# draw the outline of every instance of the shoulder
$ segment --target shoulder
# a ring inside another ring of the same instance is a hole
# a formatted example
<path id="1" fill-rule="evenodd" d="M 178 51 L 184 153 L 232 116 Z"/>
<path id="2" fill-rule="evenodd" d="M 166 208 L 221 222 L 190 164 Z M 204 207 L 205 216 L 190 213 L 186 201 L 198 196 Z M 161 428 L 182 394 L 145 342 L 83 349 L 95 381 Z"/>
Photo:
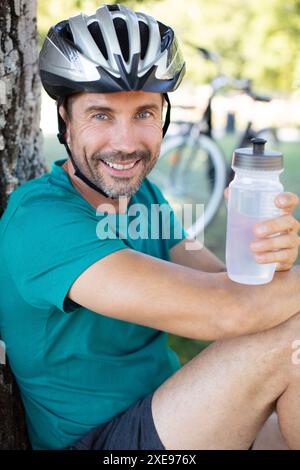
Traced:
<path id="1" fill-rule="evenodd" d="M 80 195 L 76 196 L 75 192 L 68 191 L 65 187 L 55 184 L 54 185 L 50 174 L 46 174 L 39 177 L 28 181 L 13 191 L 9 197 L 8 204 L 4 214 L 7 217 L 11 216 L 18 211 L 24 210 L 28 212 L 37 211 L 43 213 L 46 206 L 48 208 L 53 207 L 55 211 L 60 208 L 70 208 L 70 206 L 77 206 L 80 201 Z"/>
<path id="2" fill-rule="evenodd" d="M 50 242 L 49 237 L 55 238 L 54 234 L 61 235 L 71 230 L 80 222 L 81 225 L 91 223 L 92 217 L 83 217 L 84 212 L 89 212 L 88 205 L 81 201 L 79 197 L 59 187 L 49 183 L 49 175 L 44 176 L 29 181 L 17 189 L 10 195 L 7 207 L 0 221 L 0 242 L 3 249 L 7 244 L 10 248 L 17 243 L 23 247 L 28 246 L 35 240 L 47 240 L 47 245 Z"/>

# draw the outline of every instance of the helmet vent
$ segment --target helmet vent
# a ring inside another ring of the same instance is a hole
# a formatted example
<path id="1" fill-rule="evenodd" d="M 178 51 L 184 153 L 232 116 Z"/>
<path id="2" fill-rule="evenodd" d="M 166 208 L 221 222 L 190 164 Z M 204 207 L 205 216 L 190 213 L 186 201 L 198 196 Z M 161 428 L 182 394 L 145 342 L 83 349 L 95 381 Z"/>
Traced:
<path id="1" fill-rule="evenodd" d="M 149 40 L 149 28 L 144 22 L 140 21 L 139 22 L 140 39 L 141 43 L 141 59 L 143 60 L 146 54 L 148 46 Z"/>
<path id="2" fill-rule="evenodd" d="M 110 12 L 111 11 L 120 11 L 119 6 L 117 5 L 107 5 L 107 6 Z"/>
<path id="3" fill-rule="evenodd" d="M 88 29 L 99 49 L 107 61 L 108 57 L 107 49 L 106 47 L 101 30 L 97 21 L 94 21 L 88 25 Z"/>
<path id="4" fill-rule="evenodd" d="M 161 51 L 162 53 L 165 49 L 169 49 L 172 42 L 174 38 L 174 34 L 171 28 L 170 28 L 166 26 L 162 23 L 158 22 L 159 26 L 160 33 L 161 37 Z"/>
<path id="5" fill-rule="evenodd" d="M 65 39 L 69 40 L 70 42 L 74 44 L 74 40 L 73 35 L 70 28 L 69 24 L 67 23 L 65 26 L 63 32 L 64 30 L 64 35 Z"/>
<path id="6" fill-rule="evenodd" d="M 129 58 L 129 39 L 126 21 L 121 18 L 116 18 L 113 20 L 121 51 L 125 62 L 128 62 Z"/>
<path id="7" fill-rule="evenodd" d="M 64 20 L 55 25 L 53 29 L 60 34 L 61 38 L 69 40 L 72 44 L 74 44 L 74 40 L 73 35 L 70 28 L 68 21 Z"/>

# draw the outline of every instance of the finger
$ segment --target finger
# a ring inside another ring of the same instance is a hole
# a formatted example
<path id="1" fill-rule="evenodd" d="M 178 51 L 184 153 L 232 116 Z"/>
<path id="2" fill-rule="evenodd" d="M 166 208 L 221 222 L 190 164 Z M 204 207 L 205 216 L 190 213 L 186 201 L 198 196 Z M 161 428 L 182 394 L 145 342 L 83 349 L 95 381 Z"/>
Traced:
<path id="1" fill-rule="evenodd" d="M 276 271 L 285 271 L 290 270 L 293 266 L 293 264 L 279 263 L 278 262 L 275 270 Z"/>
<path id="2" fill-rule="evenodd" d="M 259 238 L 265 237 L 276 234 L 282 232 L 293 232 L 297 233 L 300 228 L 300 223 L 290 214 L 286 214 L 279 217 L 271 219 L 265 221 L 255 225 L 253 230 L 255 235 Z"/>
<path id="3" fill-rule="evenodd" d="M 300 237 L 295 234 L 283 234 L 276 237 L 267 238 L 256 241 L 251 242 L 250 246 L 253 251 L 258 253 L 262 252 L 266 252 L 280 249 L 293 248 L 297 249 L 300 245 Z"/>
<path id="4" fill-rule="evenodd" d="M 298 251 L 294 249 L 285 249 L 283 250 L 277 251 L 260 254 L 256 254 L 255 257 L 255 261 L 260 264 L 278 263 L 282 263 L 286 264 L 291 265 L 296 261 L 298 253 Z"/>
<path id="5" fill-rule="evenodd" d="M 285 193 L 280 193 L 275 199 L 275 203 L 277 207 L 285 210 L 286 211 L 293 211 L 295 208 L 299 203 L 299 198 L 295 193 L 289 192 L 283 192 Z"/>
<path id="6" fill-rule="evenodd" d="M 228 187 L 226 188 L 225 188 L 224 193 L 224 197 L 227 201 L 228 200 L 229 194 L 229 187 Z"/>

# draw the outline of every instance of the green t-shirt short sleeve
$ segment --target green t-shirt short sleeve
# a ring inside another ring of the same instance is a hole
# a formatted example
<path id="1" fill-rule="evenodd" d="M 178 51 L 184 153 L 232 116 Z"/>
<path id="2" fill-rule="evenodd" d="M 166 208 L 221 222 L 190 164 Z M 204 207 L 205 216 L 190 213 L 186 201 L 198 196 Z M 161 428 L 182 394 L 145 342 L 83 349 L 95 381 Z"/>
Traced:
<path id="1" fill-rule="evenodd" d="M 99 239 L 96 232 L 97 220 L 93 214 L 84 208 L 67 202 L 60 198 L 52 200 L 38 201 L 28 204 L 20 205 L 14 215 L 12 223 L 8 224 L 5 236 L 5 248 L 7 268 L 20 294 L 27 303 L 37 308 L 48 308 L 54 306 L 65 312 L 73 311 L 79 306 L 66 297 L 69 289 L 78 276 L 90 266 L 102 258 L 118 250 L 127 248 L 126 244 L 120 239 Z"/>

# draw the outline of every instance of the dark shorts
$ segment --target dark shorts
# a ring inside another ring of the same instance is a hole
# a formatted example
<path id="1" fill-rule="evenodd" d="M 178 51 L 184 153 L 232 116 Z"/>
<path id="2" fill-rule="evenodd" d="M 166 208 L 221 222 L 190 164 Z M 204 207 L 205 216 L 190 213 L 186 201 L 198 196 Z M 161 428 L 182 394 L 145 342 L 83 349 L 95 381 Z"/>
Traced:
<path id="1" fill-rule="evenodd" d="M 128 409 L 116 416 L 110 421 L 93 429 L 69 447 L 68 450 L 165 450 L 156 430 L 153 419 L 151 405 L 153 392 L 132 405 Z"/>

